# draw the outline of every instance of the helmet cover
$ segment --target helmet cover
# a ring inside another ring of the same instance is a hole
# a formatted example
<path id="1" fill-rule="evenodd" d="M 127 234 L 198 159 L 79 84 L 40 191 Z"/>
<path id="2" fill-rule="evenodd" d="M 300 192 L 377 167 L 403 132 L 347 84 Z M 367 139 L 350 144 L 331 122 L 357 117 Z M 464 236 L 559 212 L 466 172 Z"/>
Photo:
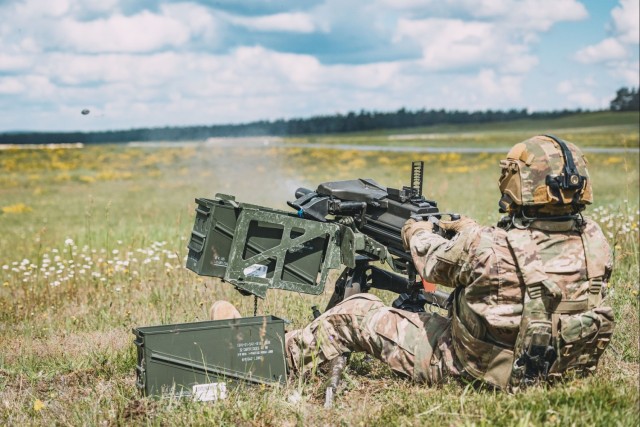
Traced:
<path id="1" fill-rule="evenodd" d="M 593 202 L 592 188 L 587 169 L 587 161 L 580 149 L 573 144 L 549 135 L 539 135 L 517 144 L 508 152 L 505 160 L 500 161 L 502 172 L 499 182 L 501 193 L 500 208 L 501 212 L 511 212 L 519 207 L 531 207 L 540 213 L 556 214 L 577 212 Z"/>

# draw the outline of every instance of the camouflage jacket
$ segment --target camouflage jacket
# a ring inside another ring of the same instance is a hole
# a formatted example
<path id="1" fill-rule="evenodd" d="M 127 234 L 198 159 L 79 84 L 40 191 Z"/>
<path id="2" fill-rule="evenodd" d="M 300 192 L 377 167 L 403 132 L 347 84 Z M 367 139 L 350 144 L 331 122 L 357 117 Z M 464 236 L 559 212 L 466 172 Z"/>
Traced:
<path id="1" fill-rule="evenodd" d="M 453 353 L 466 372 L 477 378 L 487 379 L 485 375 L 497 358 L 505 356 L 497 353 L 504 349 L 507 354 L 513 350 L 520 329 L 525 295 L 525 284 L 516 258 L 509 242 L 509 234 L 520 231 L 481 226 L 474 222 L 467 220 L 462 228 L 450 240 L 421 229 L 410 238 L 410 248 L 416 268 L 423 278 L 430 282 L 457 288 L 456 308 L 453 321 Z M 610 248 L 600 228 L 595 222 L 587 220 L 582 228 L 578 228 L 574 220 L 562 222 L 548 222 L 536 221 L 526 230 L 538 253 L 532 255 L 541 261 L 547 276 L 561 288 L 563 300 L 581 300 L 589 298 L 590 282 L 588 272 L 599 266 L 596 270 L 610 272 L 612 264 Z M 456 340 L 456 325 L 472 337 Z M 510 362 L 504 361 L 503 366 L 509 366 L 514 361 L 512 356 Z M 501 381 L 492 381 L 489 374 L 488 382 L 496 384 Z"/>

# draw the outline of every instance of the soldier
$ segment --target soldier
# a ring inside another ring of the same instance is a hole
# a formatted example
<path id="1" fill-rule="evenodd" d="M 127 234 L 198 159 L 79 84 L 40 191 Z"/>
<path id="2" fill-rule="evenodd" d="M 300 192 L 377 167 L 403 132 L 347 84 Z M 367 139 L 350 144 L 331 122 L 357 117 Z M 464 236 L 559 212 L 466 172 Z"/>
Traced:
<path id="1" fill-rule="evenodd" d="M 593 372 L 610 339 L 614 325 L 612 309 L 603 301 L 612 263 L 609 245 L 596 223 L 582 217 L 581 213 L 593 200 L 591 183 L 583 154 L 575 145 L 552 136 L 536 136 L 514 146 L 501 163 L 499 210 L 507 215 L 494 227 L 485 227 L 466 217 L 456 221 L 440 221 L 438 227 L 454 237 L 446 238 L 435 232 L 432 222 L 408 220 L 401 232 L 405 248 L 410 251 L 417 271 L 426 281 L 454 288 L 452 309 L 448 317 L 433 313 L 414 313 L 385 306 L 376 296 L 365 293 L 355 294 L 324 313 L 304 328 L 287 333 L 285 346 L 290 370 L 301 371 L 349 352 L 364 351 L 387 363 L 393 371 L 428 384 L 438 383 L 447 375 L 479 380 L 506 391 L 537 380 L 557 377 L 569 370 L 585 373 Z M 212 319 L 241 316 L 229 303 L 220 301 L 211 308 Z"/>

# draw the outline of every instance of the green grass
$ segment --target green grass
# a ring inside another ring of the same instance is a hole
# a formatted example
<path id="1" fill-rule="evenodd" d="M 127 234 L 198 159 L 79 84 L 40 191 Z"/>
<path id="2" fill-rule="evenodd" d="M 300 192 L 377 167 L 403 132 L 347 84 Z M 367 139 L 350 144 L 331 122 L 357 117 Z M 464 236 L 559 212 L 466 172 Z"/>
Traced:
<path id="1" fill-rule="evenodd" d="M 301 141 L 328 144 L 385 145 L 397 145 L 399 137 L 403 145 L 444 147 L 451 146 L 461 147 L 474 146 L 507 148 L 517 142 L 538 134 L 551 133 L 578 144 L 582 147 L 638 147 L 639 143 L 640 116 L 638 112 L 615 113 L 611 112 L 595 112 L 550 119 L 527 119 L 505 122 L 453 125 L 437 125 L 424 127 L 353 133 L 340 135 L 323 135 L 295 138 L 296 143 Z"/>
<path id="2" fill-rule="evenodd" d="M 394 188 L 408 183 L 411 154 L 289 148 L 242 148 L 228 149 L 209 146 L 178 148 L 88 147 L 76 150 L 0 150 L 0 350 L 0 425 L 43 424 L 86 424 L 165 425 L 170 424 L 261 425 L 542 425 L 637 425 L 639 416 L 638 221 L 639 156 L 589 154 L 596 201 L 587 212 L 602 225 L 617 253 L 610 299 L 618 320 L 616 333 L 596 375 L 585 379 L 575 378 L 551 388 L 535 387 L 515 396 L 472 387 L 453 379 L 437 389 L 416 385 L 392 374 L 384 365 L 360 356 L 354 357 L 334 408 L 324 411 L 322 387 L 326 378 L 321 374 L 293 379 L 283 388 L 248 387 L 233 391 L 228 400 L 211 404 L 141 398 L 135 387 L 135 355 L 131 327 L 203 320 L 213 299 L 229 299 L 246 315 L 251 315 L 254 303 L 215 279 L 201 278 L 183 268 L 186 245 L 193 224 L 194 198 L 221 192 L 235 194 L 239 200 L 284 209 L 298 186 L 313 187 L 321 182 L 367 176 Z M 426 195 L 437 200 L 442 210 L 463 212 L 486 224 L 496 222 L 498 154 L 431 154 L 422 156 L 426 163 Z M 290 319 L 294 328 L 304 325 L 311 317 L 311 305 L 327 303 L 330 289 L 318 297 L 271 291 L 258 310 Z M 598 132 L 613 146 L 637 145 L 638 134 L 628 130 L 636 124 L 602 123 L 622 116 L 566 119 L 579 144 L 594 129 L 578 127 L 578 119 L 588 126 L 611 126 Z M 470 141 L 499 141 L 507 146 L 536 132 L 518 131 L 514 140 L 496 128 L 463 133 Z M 337 142 L 350 143 L 354 136 L 329 137 Z M 460 137 L 441 131 L 445 142 Z M 292 403 L 288 397 L 300 394 L 300 400 Z M 381 297 L 389 303 L 392 296 L 380 292 Z"/>

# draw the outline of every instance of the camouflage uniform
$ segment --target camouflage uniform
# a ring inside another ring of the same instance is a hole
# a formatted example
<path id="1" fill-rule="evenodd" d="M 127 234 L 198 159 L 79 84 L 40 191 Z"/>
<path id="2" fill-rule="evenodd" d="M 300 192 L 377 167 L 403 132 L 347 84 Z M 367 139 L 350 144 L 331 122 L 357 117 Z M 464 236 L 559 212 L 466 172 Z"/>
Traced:
<path id="1" fill-rule="evenodd" d="M 410 377 L 419 382 L 435 383 L 441 379 L 443 353 L 450 361 L 450 319 L 434 313 L 414 313 L 385 306 L 376 295 L 361 293 L 347 298 L 341 303 L 324 313 L 303 329 L 287 333 L 286 350 L 289 367 L 300 372 L 348 352 L 364 351 L 388 364 L 396 373 Z"/>
<path id="2" fill-rule="evenodd" d="M 432 313 L 413 313 L 388 307 L 372 294 L 356 294 L 322 315 L 305 328 L 287 334 L 286 347 L 290 366 L 296 370 L 303 370 L 349 351 L 365 351 L 386 363 L 396 372 L 430 384 L 440 381 L 443 373 L 457 374 L 464 373 L 504 389 L 510 375 L 515 345 L 522 319 L 524 289 L 518 264 L 509 241 L 512 235 L 524 232 L 536 247 L 537 253 L 544 266 L 544 272 L 561 290 L 563 300 L 581 300 L 592 298 L 592 284 L 588 277 L 590 268 L 595 276 L 601 273 L 597 269 L 611 268 L 611 259 L 608 245 L 598 225 L 587 219 L 583 232 L 573 220 L 560 223 L 534 223 L 526 230 L 514 229 L 510 231 L 495 227 L 483 227 L 469 221 L 451 240 L 420 230 L 410 240 L 411 252 L 417 269 L 427 281 L 457 288 L 454 314 L 451 319 Z M 603 308 L 598 321 L 613 326 L 610 309 Z M 573 333 L 586 337 L 592 325 L 584 325 Z M 585 256 L 585 246 L 589 254 L 589 262 Z"/>
<path id="3" fill-rule="evenodd" d="M 569 368 L 588 373 L 594 370 L 600 356 L 608 344 L 614 325 L 612 310 L 601 302 L 612 262 L 610 248 L 598 225 L 590 220 L 536 221 L 524 223 L 514 216 L 509 227 L 484 227 L 468 219 L 451 223 L 442 222 L 442 228 L 456 232 L 450 240 L 420 228 L 408 232 L 410 250 L 417 270 L 427 281 L 456 289 L 451 318 L 429 313 L 412 313 L 384 306 L 376 296 L 358 293 L 323 314 L 306 327 L 288 334 L 286 344 L 289 366 L 300 371 L 350 351 L 364 351 L 387 363 L 394 371 L 429 384 L 438 382 L 444 374 L 466 375 L 503 389 L 518 387 L 525 373 L 521 355 L 540 343 L 541 337 L 553 337 L 554 358 L 544 375 L 560 375 Z M 506 182 L 502 173 L 501 190 L 523 205 L 522 198 L 540 199 L 545 209 L 551 199 L 570 197 L 566 194 L 554 195 L 538 187 L 528 194 L 520 189 L 520 183 Z M 507 158 L 524 163 L 546 156 L 561 166 L 557 152 L 536 152 L 539 148 L 529 141 L 516 145 Z M 523 188 L 529 188 L 526 182 L 536 182 L 536 178 L 522 172 Z M 591 196 L 590 183 L 581 195 L 590 204 Z M 508 184 L 514 191 L 504 191 Z M 535 167 L 526 173 L 537 173 Z"/>

